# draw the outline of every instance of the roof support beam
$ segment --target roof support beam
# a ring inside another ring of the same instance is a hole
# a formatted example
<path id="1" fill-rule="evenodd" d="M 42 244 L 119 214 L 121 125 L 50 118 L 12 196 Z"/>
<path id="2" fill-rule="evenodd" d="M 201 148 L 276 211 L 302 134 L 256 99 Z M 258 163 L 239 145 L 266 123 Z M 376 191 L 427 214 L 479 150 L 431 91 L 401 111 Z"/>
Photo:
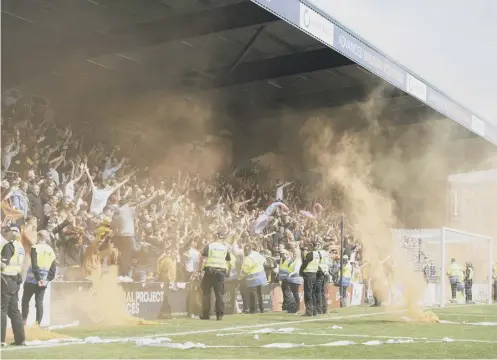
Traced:
<path id="1" fill-rule="evenodd" d="M 69 65 L 75 62 L 97 57 L 101 55 L 113 53 L 121 53 L 144 47 L 151 46 L 166 42 L 172 41 L 261 24 L 267 23 L 279 20 L 276 16 L 248 1 L 175 17 L 168 17 L 138 24 L 126 28 L 114 30 L 107 34 L 91 33 L 83 34 L 78 38 L 67 38 L 55 44 L 49 44 L 41 51 L 33 49 L 33 56 L 17 57 L 15 52 L 4 48 L 2 63 L 9 71 L 3 71 L 3 82 L 5 87 L 14 86 L 37 75 Z M 33 31 L 40 31 L 34 24 Z M 36 58 L 36 62 L 32 62 L 33 58 Z"/>
<path id="2" fill-rule="evenodd" d="M 198 71 L 189 71 L 173 78 L 170 73 L 165 72 L 163 68 L 159 69 L 137 69 L 135 73 L 127 73 L 126 78 L 116 73 L 111 81 L 111 87 L 126 88 L 139 93 L 160 89 L 174 89 L 175 93 L 198 91 L 221 88 L 253 82 L 272 79 L 354 64 L 354 62 L 331 49 L 327 48 L 286 55 L 255 61 L 241 63 L 230 73 L 232 66 Z M 193 86 L 183 85 L 186 80 Z"/>
<path id="3" fill-rule="evenodd" d="M 230 69 L 228 75 L 230 75 L 237 67 L 249 52 L 252 46 L 259 37 L 264 30 L 266 25 L 262 25 L 264 26 L 259 27 L 249 41 L 245 46 L 240 52 L 237 57 Z"/>
<path id="4" fill-rule="evenodd" d="M 257 61 L 241 63 L 234 72 L 228 75 L 223 75 L 228 73 L 222 69 L 214 72 L 218 74 L 217 79 L 210 85 L 213 87 L 223 87 L 263 80 L 271 79 L 332 68 L 354 64 L 352 61 L 331 49 L 322 49 L 281 56 Z"/>

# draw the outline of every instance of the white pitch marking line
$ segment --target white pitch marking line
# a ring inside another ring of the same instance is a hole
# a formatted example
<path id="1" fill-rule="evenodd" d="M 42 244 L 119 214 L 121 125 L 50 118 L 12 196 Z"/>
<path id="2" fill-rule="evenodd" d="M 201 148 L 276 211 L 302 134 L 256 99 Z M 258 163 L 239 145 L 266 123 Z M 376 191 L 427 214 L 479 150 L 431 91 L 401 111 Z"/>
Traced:
<path id="1" fill-rule="evenodd" d="M 266 327 L 283 325 L 294 324 L 332 320 L 353 318 L 357 318 L 387 314 L 401 313 L 405 310 L 400 310 L 398 311 L 390 311 L 370 313 L 339 316 L 330 316 L 300 320 L 282 322 L 278 322 L 254 325 L 238 326 L 224 328 L 196 330 L 191 331 L 162 334 L 156 334 L 140 336 L 141 337 L 112 338 L 115 340 L 123 339 L 136 340 L 146 338 L 150 338 L 170 336 L 175 336 L 192 335 L 216 332 L 221 332 L 237 330 L 262 328 Z M 71 344 L 75 345 L 86 344 L 86 342 L 71 342 L 69 343 L 61 343 L 45 344 L 22 347 L 10 347 L 2 349 L 8 351 L 28 349 L 39 348 L 45 348 L 69 345 Z"/>
<path id="2" fill-rule="evenodd" d="M 327 316 L 301 320 L 287 321 L 283 322 L 267 323 L 256 325 L 250 325 L 236 326 L 225 328 L 211 329 L 197 330 L 185 332 L 172 333 L 168 333 L 149 336 L 147 337 L 162 336 L 174 336 L 191 335 L 215 332 L 221 332 L 248 329 L 254 329 L 261 328 L 284 325 L 289 325 L 313 322 L 332 320 L 348 319 L 382 315 L 389 315 L 402 313 L 406 313 L 408 310 L 396 310 L 394 311 L 388 311 L 369 313 L 353 314 L 338 316 Z M 431 310 L 439 308 L 428 307 L 424 310 Z M 468 305 L 455 305 L 452 307 L 462 307 Z M 489 305 L 483 304 L 477 306 L 487 306 Z"/>
<path id="3" fill-rule="evenodd" d="M 328 316 L 302 320 L 268 323 L 256 325 L 236 326 L 224 328 L 196 330 L 192 331 L 172 333 L 148 335 L 137 337 L 128 337 L 125 339 L 135 340 L 143 338 L 149 338 L 169 336 L 174 336 L 191 335 L 217 332 L 221 332 L 237 330 L 262 328 L 274 326 L 324 321 L 367 317 L 381 315 L 389 315 L 408 312 L 406 310 L 399 310 L 395 311 L 389 311 L 370 313 L 336 316 Z M 3 348 L 2 351 L 6 351 L 19 350 L 31 348 L 43 348 L 68 345 L 87 344 L 85 343 L 78 343 L 72 342 L 70 343 L 61 343 L 47 344 L 25 347 L 21 347 Z M 455 305 L 451 307 L 453 308 L 466 306 L 468 305 Z M 438 308 L 427 308 L 424 310 L 436 309 Z M 117 340 L 126 338 L 113 338 Z M 486 304 L 476 306 L 487 306 Z"/>
<path id="4" fill-rule="evenodd" d="M 280 322 L 269 323 L 254 325 L 235 326 L 226 328 L 195 330 L 186 332 L 168 333 L 161 334 L 149 336 L 147 337 L 164 336 L 176 336 L 191 335 L 207 333 L 218 332 L 223 332 L 237 330 L 262 328 L 275 326 L 295 324 L 333 320 L 348 319 L 382 315 L 388 315 L 405 312 L 405 310 L 400 310 L 396 311 L 390 311 L 358 314 L 338 316 L 330 316 L 313 318 L 309 319 Z"/>

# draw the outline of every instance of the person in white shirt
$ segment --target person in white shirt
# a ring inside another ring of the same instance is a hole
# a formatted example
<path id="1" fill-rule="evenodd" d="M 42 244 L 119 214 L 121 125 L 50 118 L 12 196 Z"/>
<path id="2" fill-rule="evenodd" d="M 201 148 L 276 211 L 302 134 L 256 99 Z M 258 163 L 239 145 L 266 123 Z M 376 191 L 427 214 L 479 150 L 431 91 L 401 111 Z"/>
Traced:
<path id="1" fill-rule="evenodd" d="M 65 199 L 69 202 L 73 201 L 75 197 L 75 190 L 74 185 L 79 182 L 79 181 L 82 177 L 84 175 L 85 171 L 84 172 L 85 167 L 84 163 L 80 163 L 80 171 L 79 175 L 75 176 L 75 167 L 73 162 L 71 160 L 72 166 L 72 170 L 70 179 L 69 179 L 65 185 L 64 191 L 64 195 Z"/>
<path id="2" fill-rule="evenodd" d="M 90 212 L 95 212 L 93 213 L 101 214 L 103 211 L 111 194 L 112 194 L 129 181 L 133 173 L 126 176 L 123 181 L 114 186 L 107 186 L 102 189 L 96 187 L 90 174 L 87 166 L 85 170 L 89 180 L 91 186 L 92 194 L 92 198 L 90 206 Z"/>
<path id="3" fill-rule="evenodd" d="M 128 202 L 117 208 L 115 212 L 113 221 L 116 233 L 116 235 L 113 240 L 115 247 L 120 251 L 119 274 L 118 281 L 128 282 L 132 281 L 130 274 L 131 262 L 134 250 L 140 247 L 136 246 L 135 229 L 136 208 L 146 207 L 157 195 L 164 195 L 165 191 L 159 191 L 154 193 L 149 198 L 145 199 L 139 203 L 132 202 Z"/>

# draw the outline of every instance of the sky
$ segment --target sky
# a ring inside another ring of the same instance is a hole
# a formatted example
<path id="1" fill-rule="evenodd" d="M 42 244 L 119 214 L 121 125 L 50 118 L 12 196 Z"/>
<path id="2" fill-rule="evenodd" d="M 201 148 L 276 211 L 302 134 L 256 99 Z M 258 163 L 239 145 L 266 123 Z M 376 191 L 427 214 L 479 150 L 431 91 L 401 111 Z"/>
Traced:
<path id="1" fill-rule="evenodd" d="M 335 20 L 363 39 L 385 55 L 436 87 L 453 99 L 493 124 L 497 127 L 497 0 L 334 0 L 307 0 L 307 2 L 319 8 Z"/>

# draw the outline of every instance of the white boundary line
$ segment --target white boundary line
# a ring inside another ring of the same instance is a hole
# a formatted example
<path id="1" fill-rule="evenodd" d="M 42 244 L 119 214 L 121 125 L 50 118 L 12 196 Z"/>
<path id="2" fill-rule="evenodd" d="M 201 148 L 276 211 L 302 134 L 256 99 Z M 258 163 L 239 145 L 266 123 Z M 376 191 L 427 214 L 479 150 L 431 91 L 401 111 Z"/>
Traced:
<path id="1" fill-rule="evenodd" d="M 336 320 L 354 318 L 358 318 L 382 315 L 386 315 L 405 312 L 405 310 L 400 310 L 396 311 L 389 311 L 369 313 L 355 314 L 339 316 L 332 316 L 314 317 L 309 319 L 280 322 L 276 322 L 253 325 L 236 326 L 223 328 L 214 328 L 182 332 L 166 333 L 147 335 L 137 337 L 133 337 L 111 338 L 116 340 L 120 339 L 139 340 L 137 339 L 171 336 L 176 336 L 191 335 L 238 330 L 246 330 L 269 327 L 270 326 L 279 326 L 293 324 L 316 322 L 330 320 Z M 81 342 L 54 343 L 52 344 L 48 343 L 21 347 L 6 347 L 2 348 L 2 352 L 7 351 L 23 350 L 55 347 L 71 345 L 77 345 L 88 344 L 82 340 Z"/>
<path id="2" fill-rule="evenodd" d="M 389 311 L 369 313 L 358 314 L 354 314 L 338 316 L 327 316 L 315 317 L 308 319 L 302 320 L 284 321 L 269 323 L 260 324 L 254 325 L 250 325 L 236 326 L 224 328 L 214 328 L 188 331 L 184 332 L 169 333 L 165 333 L 153 335 L 143 336 L 144 337 L 171 336 L 175 336 L 192 335 L 216 332 L 223 332 L 236 330 L 253 329 L 264 328 L 274 326 L 292 325 L 297 324 L 315 322 L 325 321 L 330 320 L 337 320 L 359 318 L 372 316 L 385 315 L 398 314 L 406 312 L 406 310 L 399 310 L 395 311 Z"/>
<path id="3" fill-rule="evenodd" d="M 252 325 L 235 326 L 223 328 L 214 328 L 181 332 L 165 333 L 149 335 L 145 335 L 140 337 L 132 337 L 112 338 L 116 340 L 123 339 L 136 340 L 145 338 L 149 338 L 169 336 L 176 336 L 191 335 L 239 330 L 244 330 L 262 328 L 273 326 L 293 325 L 296 324 L 334 320 L 359 318 L 373 316 L 398 314 L 407 312 L 407 310 L 397 310 L 395 311 L 387 311 L 370 313 L 354 314 L 338 316 L 328 316 L 314 317 L 309 319 L 301 320 L 285 321 Z M 2 348 L 2 351 L 11 351 L 27 349 L 56 347 L 61 346 L 86 344 L 86 342 L 80 342 L 57 343 L 49 344 L 44 344 L 22 347 L 8 347 Z M 462 305 L 454 305 L 450 308 L 462 307 L 469 306 L 464 304 Z M 426 308 L 426 310 L 439 309 L 437 308 Z M 486 304 L 476 305 L 479 306 L 489 306 Z M 442 313 L 438 315 L 443 315 L 443 311 Z"/>

